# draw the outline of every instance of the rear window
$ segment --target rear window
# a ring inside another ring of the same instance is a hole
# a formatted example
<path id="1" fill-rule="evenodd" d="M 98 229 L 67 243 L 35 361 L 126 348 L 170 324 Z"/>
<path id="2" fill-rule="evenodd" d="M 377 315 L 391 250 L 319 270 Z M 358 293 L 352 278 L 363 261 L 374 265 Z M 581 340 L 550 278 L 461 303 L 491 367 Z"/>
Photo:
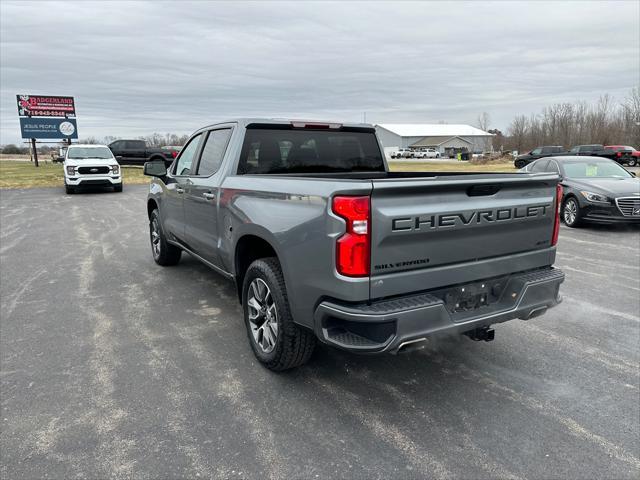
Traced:
<path id="1" fill-rule="evenodd" d="M 335 172 L 357 172 L 384 171 L 384 162 L 374 132 L 293 129 L 247 128 L 238 168 L 238 174 L 326 173 Z"/>

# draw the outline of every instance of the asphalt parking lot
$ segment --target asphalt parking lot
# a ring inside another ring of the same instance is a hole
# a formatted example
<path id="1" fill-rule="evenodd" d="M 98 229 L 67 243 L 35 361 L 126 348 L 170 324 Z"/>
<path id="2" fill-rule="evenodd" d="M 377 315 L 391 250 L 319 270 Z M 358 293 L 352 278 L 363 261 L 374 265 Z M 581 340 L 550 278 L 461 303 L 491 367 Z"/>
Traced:
<path id="1" fill-rule="evenodd" d="M 188 256 L 175 268 L 155 266 L 149 249 L 144 186 L 126 186 L 123 193 L 89 193 L 66 196 L 61 188 L 1 191 L 1 327 L 0 346 L 2 478 L 194 478 L 532 478 L 637 478 L 640 468 L 640 229 L 605 227 L 561 231 L 557 263 L 568 275 L 562 291 L 566 301 L 541 318 L 497 325 L 495 342 L 473 342 L 463 337 L 433 344 L 421 351 L 398 356 L 362 357 L 320 347 L 307 366 L 277 375 L 257 365 L 250 349 L 233 285 Z"/>

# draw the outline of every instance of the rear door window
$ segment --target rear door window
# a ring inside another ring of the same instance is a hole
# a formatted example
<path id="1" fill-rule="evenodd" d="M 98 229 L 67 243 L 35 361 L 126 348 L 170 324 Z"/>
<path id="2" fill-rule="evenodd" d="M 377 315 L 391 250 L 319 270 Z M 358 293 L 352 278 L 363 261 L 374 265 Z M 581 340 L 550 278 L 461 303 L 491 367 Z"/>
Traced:
<path id="1" fill-rule="evenodd" d="M 207 139 L 203 147 L 199 162 L 197 176 L 210 176 L 218 170 L 221 164 L 227 147 L 231 132 L 231 129 L 222 129 L 209 132 Z"/>
<path id="2" fill-rule="evenodd" d="M 125 142 L 125 148 L 129 150 L 133 150 L 144 149 L 145 145 L 144 141 L 130 140 L 126 141 Z"/>
<path id="3" fill-rule="evenodd" d="M 560 174 L 560 170 L 558 165 L 556 161 L 552 160 L 550 160 L 546 166 L 546 171 Z"/>
<path id="4" fill-rule="evenodd" d="M 549 162 L 549 161 L 545 159 L 545 160 L 537 160 L 529 170 L 531 172 L 535 173 L 540 172 L 544 172 L 546 171 L 546 167 Z"/>

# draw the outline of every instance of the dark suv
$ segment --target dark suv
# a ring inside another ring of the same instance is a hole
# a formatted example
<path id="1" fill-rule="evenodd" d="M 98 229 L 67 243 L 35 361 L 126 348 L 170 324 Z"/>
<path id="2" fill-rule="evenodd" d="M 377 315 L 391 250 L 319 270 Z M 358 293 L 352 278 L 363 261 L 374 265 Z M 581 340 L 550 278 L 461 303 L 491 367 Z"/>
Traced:
<path id="1" fill-rule="evenodd" d="M 519 155 L 514 162 L 514 166 L 519 169 L 524 167 L 535 160 L 539 158 L 548 157 L 553 155 L 564 151 L 564 148 L 561 146 L 540 146 L 542 147 L 537 147 L 531 151 L 525 154 Z"/>

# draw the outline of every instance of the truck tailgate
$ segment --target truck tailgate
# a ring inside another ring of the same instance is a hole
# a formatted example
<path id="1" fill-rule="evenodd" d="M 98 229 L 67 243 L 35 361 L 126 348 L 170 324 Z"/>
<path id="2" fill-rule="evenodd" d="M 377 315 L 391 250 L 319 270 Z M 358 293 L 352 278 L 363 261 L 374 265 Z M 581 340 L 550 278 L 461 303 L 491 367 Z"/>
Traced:
<path id="1" fill-rule="evenodd" d="M 551 246 L 555 214 L 555 198 L 558 176 L 554 174 L 485 174 L 464 176 L 374 180 L 371 201 L 371 298 L 377 298 L 475 280 L 550 265 L 555 259 L 555 247 Z"/>

